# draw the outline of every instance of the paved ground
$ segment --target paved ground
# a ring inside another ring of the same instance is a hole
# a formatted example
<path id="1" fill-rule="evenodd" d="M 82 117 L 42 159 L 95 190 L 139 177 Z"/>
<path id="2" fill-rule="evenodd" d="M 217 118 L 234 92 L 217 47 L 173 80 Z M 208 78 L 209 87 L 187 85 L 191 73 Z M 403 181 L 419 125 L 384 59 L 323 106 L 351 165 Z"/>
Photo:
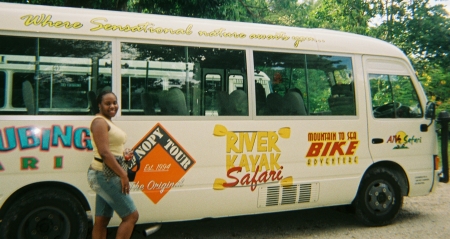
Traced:
<path id="1" fill-rule="evenodd" d="M 393 224 L 383 227 L 365 227 L 355 219 L 353 215 L 333 208 L 326 208 L 260 215 L 225 218 L 163 224 L 159 231 L 148 237 L 142 236 L 142 231 L 147 225 L 136 226 L 132 239 L 144 238 L 159 239 L 220 239 L 224 238 L 239 239 L 273 239 L 322 238 L 390 238 L 406 239 L 411 238 L 450 238 L 450 184 L 440 183 L 435 193 L 421 197 L 405 198 L 403 208 L 398 217 Z M 108 238 L 115 238 L 115 228 L 111 228 Z"/>

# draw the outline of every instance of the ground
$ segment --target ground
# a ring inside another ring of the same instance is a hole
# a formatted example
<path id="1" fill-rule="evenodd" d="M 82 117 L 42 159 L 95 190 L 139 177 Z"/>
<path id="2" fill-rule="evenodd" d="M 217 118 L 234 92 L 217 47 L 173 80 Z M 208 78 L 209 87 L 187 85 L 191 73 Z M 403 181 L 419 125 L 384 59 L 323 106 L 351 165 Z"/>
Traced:
<path id="1" fill-rule="evenodd" d="M 142 235 L 143 230 L 150 225 L 141 225 L 137 226 L 132 238 L 171 239 L 223 239 L 228 238 L 235 239 L 266 239 L 329 238 L 337 239 L 358 238 L 387 238 L 391 239 L 426 238 L 448 238 L 450 234 L 450 228 L 448 224 L 450 213 L 450 184 L 440 183 L 435 192 L 427 196 L 415 197 L 405 197 L 403 207 L 396 220 L 390 225 L 382 227 L 367 227 L 363 225 L 351 214 L 337 208 L 324 208 L 250 216 L 235 217 L 163 224 L 160 230 L 147 238 Z M 115 238 L 115 228 L 111 228 L 108 238 Z"/>

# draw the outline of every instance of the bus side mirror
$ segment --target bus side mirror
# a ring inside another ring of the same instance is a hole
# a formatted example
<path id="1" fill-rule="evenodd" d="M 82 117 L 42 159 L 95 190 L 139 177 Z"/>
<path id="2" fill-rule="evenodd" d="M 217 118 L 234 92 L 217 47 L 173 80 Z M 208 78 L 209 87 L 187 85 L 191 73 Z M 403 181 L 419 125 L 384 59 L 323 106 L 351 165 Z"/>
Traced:
<path id="1" fill-rule="evenodd" d="M 425 117 L 426 119 L 430 119 L 432 120 L 436 119 L 436 104 L 433 102 L 428 102 L 426 108 Z"/>

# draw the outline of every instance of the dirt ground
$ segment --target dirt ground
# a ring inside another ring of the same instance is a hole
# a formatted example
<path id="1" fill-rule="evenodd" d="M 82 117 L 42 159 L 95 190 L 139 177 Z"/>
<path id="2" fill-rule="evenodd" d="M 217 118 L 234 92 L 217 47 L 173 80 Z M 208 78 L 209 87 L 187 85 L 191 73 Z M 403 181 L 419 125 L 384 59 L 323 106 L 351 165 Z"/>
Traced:
<path id="1" fill-rule="evenodd" d="M 449 220 L 450 214 L 450 184 L 439 183 L 437 191 L 427 196 L 417 197 L 405 197 L 403 207 L 393 224 L 382 227 L 367 227 L 358 222 L 352 214 L 333 208 L 324 208 L 250 216 L 235 217 L 163 224 L 160 230 L 148 237 L 143 237 L 142 231 L 150 225 L 141 225 L 137 226 L 132 238 L 171 239 L 222 239 L 226 238 L 247 239 L 276 239 L 281 238 L 285 239 L 310 238 L 385 238 L 397 238 L 401 239 L 416 238 L 450 238 Z M 114 238 L 115 228 L 109 230 L 108 238 Z"/>

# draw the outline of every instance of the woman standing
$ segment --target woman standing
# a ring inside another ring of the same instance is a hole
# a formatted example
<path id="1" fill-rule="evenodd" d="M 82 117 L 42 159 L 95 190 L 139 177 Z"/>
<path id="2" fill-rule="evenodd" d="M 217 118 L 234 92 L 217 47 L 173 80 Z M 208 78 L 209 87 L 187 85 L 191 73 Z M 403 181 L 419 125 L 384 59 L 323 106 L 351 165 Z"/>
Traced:
<path id="1" fill-rule="evenodd" d="M 124 145 L 127 136 L 120 128 L 114 125 L 111 119 L 115 116 L 119 108 L 116 95 L 108 90 L 98 94 L 97 101 L 99 112 L 92 121 L 90 129 L 93 146 L 94 158 L 88 171 L 88 179 L 90 186 L 96 193 L 95 220 L 92 235 L 92 239 L 105 239 L 107 235 L 107 227 L 114 211 L 121 217 L 122 221 L 117 230 L 116 238 L 130 238 L 135 225 L 139 216 L 136 208 L 129 194 L 129 182 L 126 171 L 120 166 L 116 158 L 124 155 Z M 110 177 L 104 176 L 104 164 L 112 170 L 117 175 Z"/>

